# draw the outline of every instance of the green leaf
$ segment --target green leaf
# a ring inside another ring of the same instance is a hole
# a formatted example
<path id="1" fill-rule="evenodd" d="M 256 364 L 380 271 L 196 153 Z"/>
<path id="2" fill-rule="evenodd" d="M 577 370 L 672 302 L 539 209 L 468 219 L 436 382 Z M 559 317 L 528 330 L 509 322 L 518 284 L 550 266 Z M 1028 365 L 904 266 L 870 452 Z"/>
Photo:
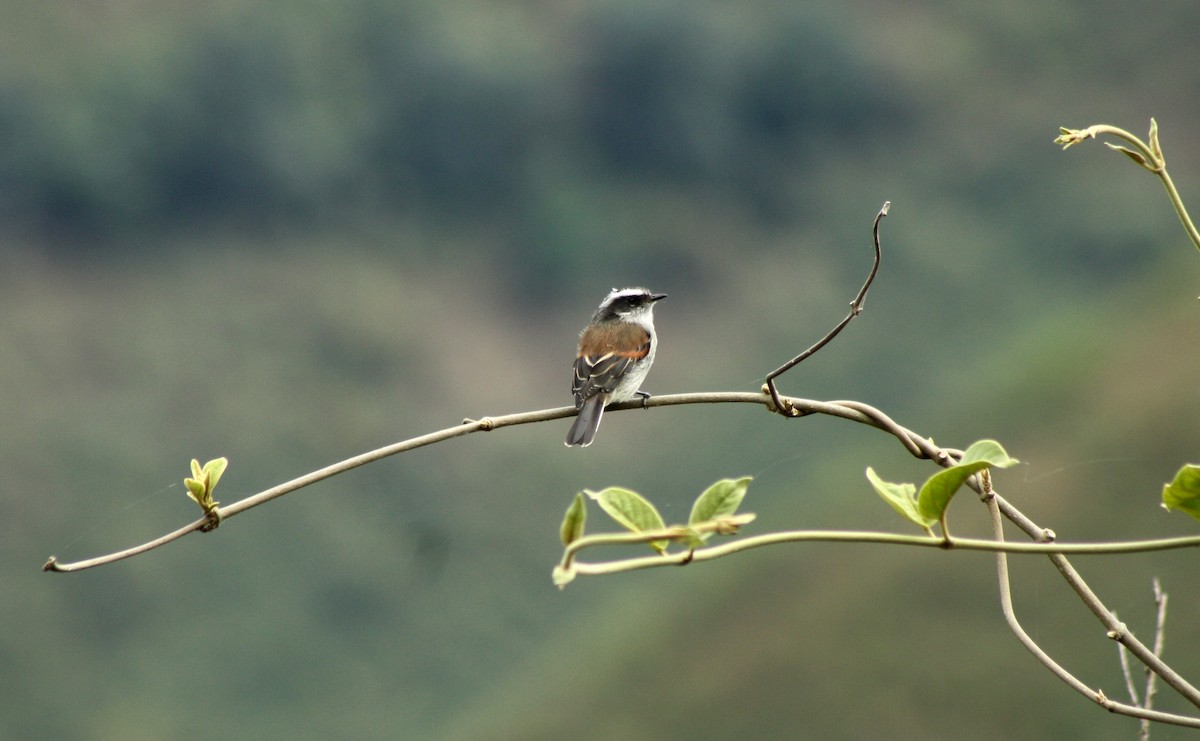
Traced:
<path id="1" fill-rule="evenodd" d="M 1176 509 L 1182 511 L 1200 521 L 1200 466 L 1193 464 L 1187 464 L 1180 468 L 1172 482 L 1164 485 L 1162 506 L 1168 510 Z"/>
<path id="2" fill-rule="evenodd" d="M 204 496 L 207 489 L 202 482 L 192 478 L 185 478 L 184 483 L 188 490 L 188 496 L 199 504 Z"/>
<path id="3" fill-rule="evenodd" d="M 199 462 L 197 459 L 192 459 L 190 464 L 192 473 L 194 478 L 198 480 L 203 480 L 203 472 Z"/>
<path id="4" fill-rule="evenodd" d="M 1149 170 L 1150 168 L 1145 158 L 1140 153 L 1123 146 L 1116 145 L 1106 142 L 1106 146 L 1113 150 L 1124 154 L 1140 166 Z"/>
<path id="5" fill-rule="evenodd" d="M 969 477 L 988 466 L 983 460 L 968 464 L 960 464 L 931 476 L 922 487 L 917 498 L 917 507 L 921 517 L 936 522 L 941 519 L 953 496 Z"/>
<path id="6" fill-rule="evenodd" d="M 210 493 L 214 490 L 228 465 L 228 459 L 224 457 L 211 460 L 204 464 L 203 469 L 208 478 L 207 485 Z"/>
<path id="7" fill-rule="evenodd" d="M 1018 464 L 1018 460 L 1010 457 L 1002 446 L 997 441 L 986 439 L 973 443 L 964 453 L 959 465 L 981 461 L 985 461 L 991 466 L 1001 468 L 1008 468 Z"/>
<path id="8" fill-rule="evenodd" d="M 585 490 L 585 494 L 598 503 L 600 507 L 616 521 L 631 531 L 639 533 L 651 530 L 660 530 L 666 527 L 660 515 L 650 502 L 635 492 L 619 487 L 610 487 L 598 492 Z M 651 541 L 650 546 L 660 553 L 664 553 L 669 541 Z"/>
<path id="9" fill-rule="evenodd" d="M 688 522 L 689 526 L 734 514 L 744 498 L 748 486 L 753 477 L 746 476 L 738 479 L 724 479 L 714 483 L 698 497 L 694 504 Z"/>
<path id="10" fill-rule="evenodd" d="M 582 493 L 578 493 L 566 513 L 560 529 L 560 536 L 564 545 L 568 545 L 581 537 L 584 533 L 587 513 L 586 508 L 586 501 Z"/>
<path id="11" fill-rule="evenodd" d="M 950 501 L 959 488 L 973 475 L 983 469 L 993 467 L 1007 468 L 1017 464 L 1017 460 L 1009 457 L 1001 445 L 994 440 L 982 440 L 971 445 L 965 452 L 959 464 L 944 470 L 930 477 L 921 488 L 917 498 L 918 512 L 923 519 L 936 521 L 941 520 Z"/>
<path id="12" fill-rule="evenodd" d="M 921 515 L 917 507 L 916 488 L 913 483 L 896 483 L 888 482 L 880 478 L 872 468 L 868 467 L 866 471 L 866 476 L 878 494 L 901 515 L 927 532 L 932 533 L 931 526 L 937 523 L 937 519 L 928 520 Z"/>

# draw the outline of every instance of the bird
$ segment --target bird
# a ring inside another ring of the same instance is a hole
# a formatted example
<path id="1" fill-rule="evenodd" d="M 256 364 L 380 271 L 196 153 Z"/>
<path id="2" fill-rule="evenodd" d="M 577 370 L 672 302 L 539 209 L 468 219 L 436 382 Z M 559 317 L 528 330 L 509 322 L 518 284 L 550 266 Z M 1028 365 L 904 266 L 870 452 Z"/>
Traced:
<path id="1" fill-rule="evenodd" d="M 654 294 L 644 287 L 612 289 L 600 304 L 586 328 L 581 333 L 572 378 L 572 391 L 578 414 L 566 438 L 565 445 L 586 447 L 592 443 L 601 420 L 603 410 L 608 404 L 630 400 L 636 396 L 649 397 L 640 387 L 654 360 L 657 342 L 653 319 L 653 306 L 667 294 Z"/>

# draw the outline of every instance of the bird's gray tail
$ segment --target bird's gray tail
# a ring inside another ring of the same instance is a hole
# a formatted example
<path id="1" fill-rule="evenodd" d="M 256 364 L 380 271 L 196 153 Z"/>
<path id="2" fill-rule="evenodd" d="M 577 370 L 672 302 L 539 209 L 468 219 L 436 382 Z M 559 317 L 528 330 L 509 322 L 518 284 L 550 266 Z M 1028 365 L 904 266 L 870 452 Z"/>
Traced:
<path id="1" fill-rule="evenodd" d="M 581 446 L 586 447 L 592 443 L 601 420 L 606 400 L 606 395 L 602 393 L 593 396 L 585 401 L 568 433 L 565 443 L 568 446 Z"/>

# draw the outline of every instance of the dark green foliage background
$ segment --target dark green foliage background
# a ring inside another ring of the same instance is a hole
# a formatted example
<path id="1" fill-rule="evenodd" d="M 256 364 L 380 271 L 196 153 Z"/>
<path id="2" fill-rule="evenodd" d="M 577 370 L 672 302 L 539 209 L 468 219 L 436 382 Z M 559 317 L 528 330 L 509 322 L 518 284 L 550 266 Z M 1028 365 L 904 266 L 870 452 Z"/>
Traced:
<path id="1" fill-rule="evenodd" d="M 373 465 L 306 490 L 149 555 L 80 575 L 43 575 L 37 568 L 50 553 L 70 561 L 147 540 L 198 516 L 181 485 L 190 458 L 230 457 L 217 497 L 226 503 L 358 452 L 474 417 L 567 404 L 573 336 L 611 285 L 644 283 L 672 295 L 658 313 L 662 344 L 649 391 L 747 390 L 839 320 L 869 265 L 870 219 L 888 199 L 883 270 L 860 318 L 831 346 L 783 379 L 787 394 L 868 401 L 945 445 L 994 436 L 1025 465 L 996 475 L 1001 492 L 1065 540 L 1195 533 L 1196 523 L 1156 508 L 1161 484 L 1197 455 L 1197 259 L 1154 179 L 1096 144 L 1058 152 L 1057 127 L 1109 122 L 1142 133 L 1155 115 L 1176 183 L 1200 215 L 1200 47 L 1195 42 L 1200 5 L 1173 0 L 1135 18 L 1118 2 L 881 3 L 543 2 L 140 3 L 5 3 L 0 43 L 0 559 L 7 595 L 0 606 L 0 737 L 84 739 L 351 738 L 1131 738 L 1137 724 L 1108 716 L 1055 681 L 1012 640 L 998 613 L 991 557 L 862 546 L 790 546 L 690 568 L 577 581 L 561 594 L 550 585 L 561 515 L 579 489 L 626 485 L 651 498 L 669 521 L 685 521 L 692 499 L 716 478 L 755 475 L 743 509 L 760 513 L 754 528 L 905 528 L 863 478 L 868 464 L 889 480 L 921 480 L 932 471 L 879 433 L 828 419 L 780 420 L 748 407 L 694 407 L 612 414 L 588 451 L 564 449 L 565 422 L 476 435 Z M 1150 634 L 1152 574 L 1171 592 L 1167 658 L 1199 680 L 1193 553 L 1077 560 L 1098 591 L 1137 630 Z M 1040 558 L 1015 562 L 1018 606 L 1032 633 L 1090 685 L 1121 695 L 1115 648 Z M 956 533 L 985 534 L 983 511 L 966 496 L 950 507 Z"/>

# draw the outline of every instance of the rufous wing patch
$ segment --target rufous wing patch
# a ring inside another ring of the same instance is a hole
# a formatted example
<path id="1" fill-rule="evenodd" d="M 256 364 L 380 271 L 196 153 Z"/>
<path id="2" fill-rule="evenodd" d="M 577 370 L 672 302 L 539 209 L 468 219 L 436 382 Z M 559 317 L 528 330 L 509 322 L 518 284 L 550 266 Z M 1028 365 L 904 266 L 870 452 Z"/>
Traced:
<path id="1" fill-rule="evenodd" d="M 611 353 L 634 359 L 642 359 L 648 355 L 650 348 L 650 334 L 640 325 L 618 322 L 610 325 L 592 327 L 585 331 L 580 341 L 579 355 L 596 358 Z"/>

